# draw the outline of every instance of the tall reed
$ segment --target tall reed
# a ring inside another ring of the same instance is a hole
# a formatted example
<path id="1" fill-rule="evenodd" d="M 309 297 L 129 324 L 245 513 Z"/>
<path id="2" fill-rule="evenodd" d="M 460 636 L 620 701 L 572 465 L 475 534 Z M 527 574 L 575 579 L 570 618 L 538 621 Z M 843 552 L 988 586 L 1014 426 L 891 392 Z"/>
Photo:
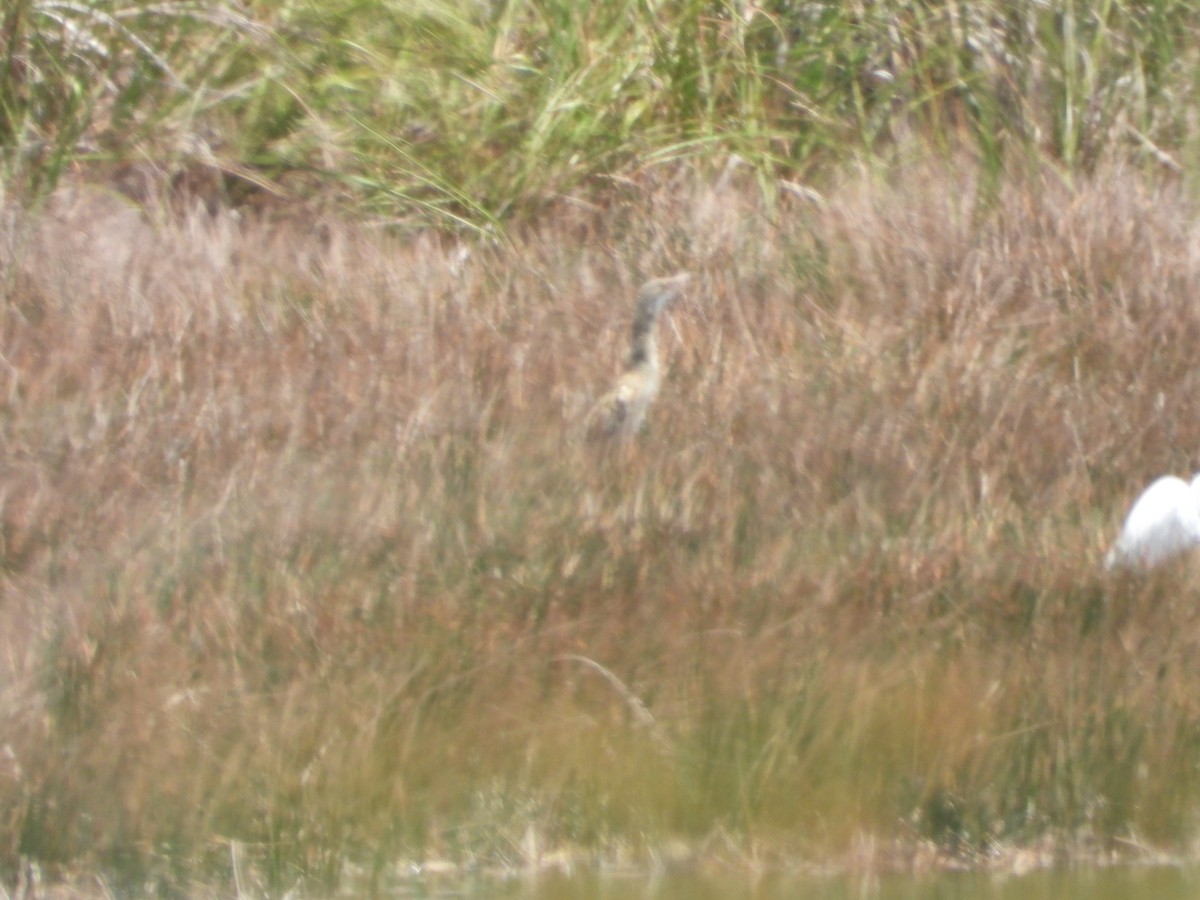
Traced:
<path id="1" fill-rule="evenodd" d="M 1149 169 L 1186 171 L 1195 152 L 1196 27 L 1191 2 L 993 2 L 876 4 L 628 0 L 583 8 L 567 0 L 488 2 L 253 4 L 243 9 L 212 2 L 75 4 L 14 0 L 0 25 L 0 150 L 7 181 L 39 197 L 72 165 L 115 180 L 137 170 L 212 204 L 322 194 L 399 222 L 496 235 L 513 219 L 528 219 L 558 202 L 609 204 L 612 192 L 682 158 L 721 164 L 735 154 L 756 172 L 758 189 L 771 201 L 782 178 L 803 184 L 850 161 L 896 159 L 915 135 L 947 155 L 968 147 L 994 177 L 1004 164 L 1049 158 L 1085 172 L 1116 157 L 1138 159 Z"/>

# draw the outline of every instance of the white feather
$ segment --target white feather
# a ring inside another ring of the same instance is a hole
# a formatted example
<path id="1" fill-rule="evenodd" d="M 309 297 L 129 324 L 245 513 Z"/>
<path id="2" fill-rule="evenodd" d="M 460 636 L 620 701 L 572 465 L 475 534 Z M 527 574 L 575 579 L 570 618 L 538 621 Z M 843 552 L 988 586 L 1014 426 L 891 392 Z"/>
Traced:
<path id="1" fill-rule="evenodd" d="M 1122 567 L 1149 568 L 1200 546 L 1200 474 L 1189 483 L 1175 476 L 1165 476 L 1156 480 L 1137 498 L 1129 512 L 1117 541 L 1106 557 L 1106 568 Z"/>

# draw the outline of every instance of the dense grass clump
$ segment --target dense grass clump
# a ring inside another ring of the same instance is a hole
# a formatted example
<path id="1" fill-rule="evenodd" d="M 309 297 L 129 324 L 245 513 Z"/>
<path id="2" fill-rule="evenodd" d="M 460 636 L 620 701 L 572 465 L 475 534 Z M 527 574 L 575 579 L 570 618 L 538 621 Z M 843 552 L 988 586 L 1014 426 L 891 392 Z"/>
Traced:
<path id="1" fill-rule="evenodd" d="M 886 160 L 914 134 L 945 151 L 969 145 L 993 176 L 1006 161 L 1049 158 L 1086 171 L 1117 157 L 1140 159 L 1148 168 L 1187 172 L 1196 159 L 1197 22 L 1191 0 L 1090 3 L 1035 0 L 871 3 L 704 0 L 638 0 L 582 6 L 572 0 L 312 2 L 227 4 L 204 0 L 62 3 L 45 0 L 11 0 L 0 24 L 0 160 L 9 181 L 37 194 L 53 186 L 68 166 L 83 166 L 130 183 L 162 178 L 213 203 L 305 194 L 315 188 L 393 219 L 488 232 L 561 201 L 608 204 L 612 192 L 664 164 L 686 159 L 723 161 L 734 154 L 750 164 L 768 201 L 779 192 L 779 177 L 802 183 L 849 160 Z"/>
<path id="2" fill-rule="evenodd" d="M 47 877 L 96 870 L 114 884 L 332 883 L 352 868 L 382 878 L 409 860 L 510 867 L 568 860 L 721 852 L 783 862 L 837 856 L 872 865 L 1105 854 L 1128 845 L 1185 846 L 1195 837 L 1200 715 L 1196 692 L 1200 599 L 1189 563 L 1147 579 L 1103 577 L 1100 560 L 1132 495 L 1155 474 L 1191 471 L 1200 442 L 1195 201 L 1119 166 L 1069 183 L 1046 167 L 992 181 L 965 159 L 953 171 L 914 165 L 888 178 L 847 176 L 821 196 L 785 197 L 769 215 L 748 169 L 732 168 L 715 184 L 691 168 L 631 191 L 607 213 L 565 207 L 496 248 L 428 234 L 403 241 L 344 221 L 201 211 L 160 216 L 90 187 L 61 190 L 40 213 L 4 210 L 0 320 L 0 685 L 0 873 L 12 884 L 34 863 Z M 576 439 L 581 416 L 620 365 L 633 291 L 641 278 L 684 269 L 696 277 L 661 334 L 670 369 L 647 432 L 629 449 L 609 453 Z"/>

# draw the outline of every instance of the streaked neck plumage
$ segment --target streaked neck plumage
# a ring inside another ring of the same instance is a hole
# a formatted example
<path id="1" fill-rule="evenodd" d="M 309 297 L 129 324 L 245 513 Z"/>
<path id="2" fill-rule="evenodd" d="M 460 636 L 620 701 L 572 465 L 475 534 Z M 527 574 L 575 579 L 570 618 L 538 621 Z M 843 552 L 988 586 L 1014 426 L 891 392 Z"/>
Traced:
<path id="1" fill-rule="evenodd" d="M 659 357 L 657 341 L 657 326 L 660 307 L 659 303 L 649 303 L 638 309 L 633 324 L 628 368 L 647 368 L 657 372 L 659 368 Z"/>

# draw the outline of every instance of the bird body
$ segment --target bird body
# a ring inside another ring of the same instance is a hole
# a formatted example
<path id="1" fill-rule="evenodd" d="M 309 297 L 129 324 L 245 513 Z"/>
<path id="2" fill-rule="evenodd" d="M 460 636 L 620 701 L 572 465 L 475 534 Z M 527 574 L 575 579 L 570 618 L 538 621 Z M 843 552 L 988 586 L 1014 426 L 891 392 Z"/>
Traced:
<path id="1" fill-rule="evenodd" d="M 1119 537 L 1105 559 L 1106 568 L 1151 568 L 1167 560 L 1200 546 L 1200 474 L 1189 483 L 1175 476 L 1164 476 L 1153 482 L 1135 501 L 1125 521 Z"/>
<path id="2" fill-rule="evenodd" d="M 594 439 L 618 437 L 627 439 L 637 433 L 644 423 L 647 410 L 658 394 L 661 378 L 658 368 L 646 366 L 627 370 L 620 377 L 614 387 L 597 401 L 588 418 L 588 435 Z"/>
<path id="3" fill-rule="evenodd" d="M 661 381 L 661 370 L 657 342 L 657 321 L 662 310 L 679 295 L 690 277 L 687 272 L 675 276 L 647 281 L 639 290 L 632 328 L 630 355 L 624 371 L 613 388 L 598 400 L 587 417 L 586 430 L 591 439 L 629 439 L 642 428 L 648 410 L 659 392 Z"/>

